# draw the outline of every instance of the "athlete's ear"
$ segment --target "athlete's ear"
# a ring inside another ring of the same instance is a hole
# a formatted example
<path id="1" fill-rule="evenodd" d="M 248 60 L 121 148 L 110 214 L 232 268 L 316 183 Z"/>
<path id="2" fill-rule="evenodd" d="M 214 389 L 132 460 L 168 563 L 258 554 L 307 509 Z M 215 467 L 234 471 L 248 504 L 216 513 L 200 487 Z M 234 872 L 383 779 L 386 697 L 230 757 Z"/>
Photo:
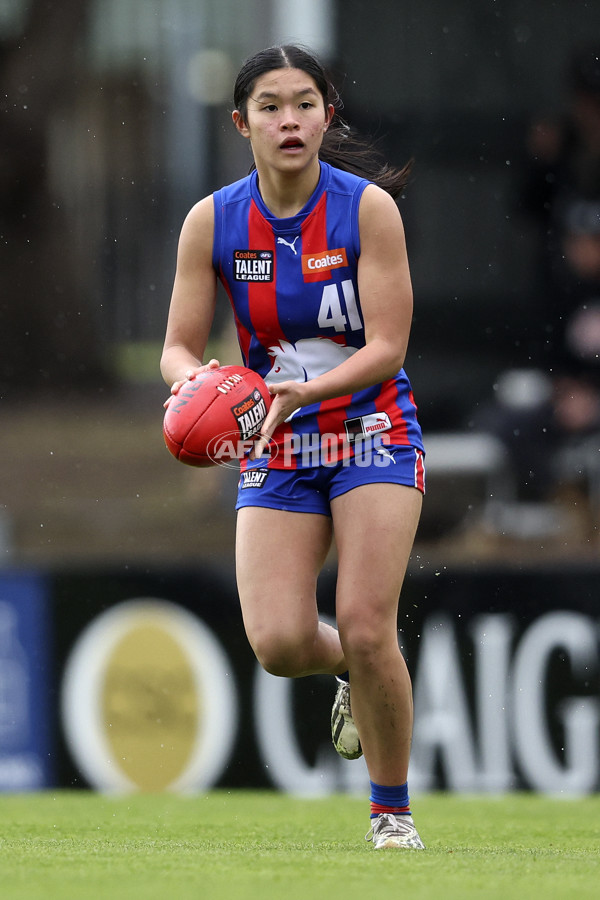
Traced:
<path id="1" fill-rule="evenodd" d="M 241 135 L 247 138 L 250 138 L 250 133 L 241 113 L 238 109 L 234 109 L 232 113 L 232 120 L 236 128 Z"/>
<path id="2" fill-rule="evenodd" d="M 335 113 L 335 109 L 333 105 L 329 104 L 326 109 L 326 114 L 324 126 L 324 131 L 326 131 L 331 123 L 333 117 Z"/>

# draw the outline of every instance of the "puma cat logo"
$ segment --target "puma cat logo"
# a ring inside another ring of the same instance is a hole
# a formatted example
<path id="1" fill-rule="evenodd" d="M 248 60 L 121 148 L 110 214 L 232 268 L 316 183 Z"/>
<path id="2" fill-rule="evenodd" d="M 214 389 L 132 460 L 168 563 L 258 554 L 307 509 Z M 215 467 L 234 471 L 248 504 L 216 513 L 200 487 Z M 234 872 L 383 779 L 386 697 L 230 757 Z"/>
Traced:
<path id="1" fill-rule="evenodd" d="M 299 235 L 297 235 L 291 243 L 281 237 L 277 238 L 277 244 L 283 244 L 289 247 L 293 251 L 294 255 L 297 255 L 297 251 L 295 247 L 295 244 L 298 239 Z"/>

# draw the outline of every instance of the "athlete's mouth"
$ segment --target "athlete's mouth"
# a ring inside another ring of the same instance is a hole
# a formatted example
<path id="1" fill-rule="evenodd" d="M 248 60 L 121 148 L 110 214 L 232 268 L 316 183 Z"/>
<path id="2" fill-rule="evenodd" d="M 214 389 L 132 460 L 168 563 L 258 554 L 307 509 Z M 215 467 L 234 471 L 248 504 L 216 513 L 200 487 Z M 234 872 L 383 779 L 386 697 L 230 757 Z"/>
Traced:
<path id="1" fill-rule="evenodd" d="M 304 146 L 302 141 L 296 138 L 287 138 L 280 146 L 281 149 L 299 149 Z"/>

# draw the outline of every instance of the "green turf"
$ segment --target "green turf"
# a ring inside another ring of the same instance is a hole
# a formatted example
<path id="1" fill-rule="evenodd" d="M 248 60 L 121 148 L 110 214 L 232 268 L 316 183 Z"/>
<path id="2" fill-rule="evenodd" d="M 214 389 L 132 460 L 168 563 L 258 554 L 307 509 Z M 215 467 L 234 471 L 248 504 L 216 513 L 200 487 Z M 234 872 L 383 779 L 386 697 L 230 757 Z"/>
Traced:
<path id="1" fill-rule="evenodd" d="M 413 811 L 427 851 L 375 851 L 362 838 L 368 826 L 366 801 L 344 796 L 318 800 L 300 800 L 276 793 L 216 791 L 201 797 L 141 796 L 110 798 L 86 792 L 64 792 L 0 797 L 0 897 L 4 900 L 83 900 L 88 897 L 115 900 L 217 900 L 235 898 L 242 900 L 338 900 L 402 898 L 441 900 L 470 897 L 583 900 L 600 897 L 600 795 L 576 800 L 554 800 L 524 793 L 494 799 L 437 793 L 413 799 Z"/>

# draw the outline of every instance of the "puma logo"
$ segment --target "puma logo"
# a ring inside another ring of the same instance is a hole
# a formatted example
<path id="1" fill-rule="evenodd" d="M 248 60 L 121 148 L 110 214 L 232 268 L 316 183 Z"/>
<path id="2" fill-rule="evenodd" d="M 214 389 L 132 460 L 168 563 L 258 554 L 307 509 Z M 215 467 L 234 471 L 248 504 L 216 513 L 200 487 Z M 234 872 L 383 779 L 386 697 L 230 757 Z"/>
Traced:
<path id="1" fill-rule="evenodd" d="M 297 235 L 291 243 L 281 237 L 277 238 L 277 244 L 283 244 L 289 247 L 293 251 L 294 255 L 297 255 L 297 251 L 295 247 L 295 244 L 298 239 L 299 235 Z"/>

